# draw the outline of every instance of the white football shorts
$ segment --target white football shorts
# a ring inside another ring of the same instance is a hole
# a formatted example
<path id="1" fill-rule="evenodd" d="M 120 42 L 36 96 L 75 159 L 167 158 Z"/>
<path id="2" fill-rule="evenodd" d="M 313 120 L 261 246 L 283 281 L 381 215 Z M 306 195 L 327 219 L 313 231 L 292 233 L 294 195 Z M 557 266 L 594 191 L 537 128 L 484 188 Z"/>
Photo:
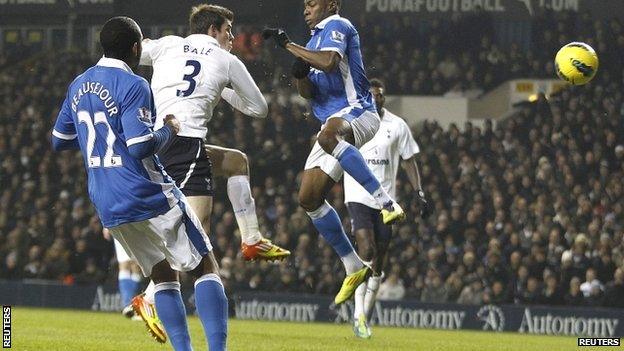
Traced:
<path id="1" fill-rule="evenodd" d="M 118 263 L 122 263 L 132 261 L 132 260 L 123 247 L 116 239 L 113 239 L 114 243 L 116 258 L 118 262 Z"/>
<path id="2" fill-rule="evenodd" d="M 355 145 L 358 149 L 374 137 L 380 125 L 380 118 L 377 112 L 348 107 L 329 117 L 327 120 L 339 117 L 347 120 L 350 124 L 353 131 L 355 141 Z M 318 167 L 336 182 L 340 181 L 344 172 L 337 159 L 324 151 L 318 142 L 315 142 L 305 164 L 304 170 L 306 170 Z M 360 113 L 362 113 L 356 117 L 353 116 Z M 321 130 L 325 127 L 322 125 Z"/>
<path id="3" fill-rule="evenodd" d="M 179 271 L 190 271 L 197 267 L 205 255 L 213 249 L 208 237 L 204 231 L 199 220 L 183 196 L 177 205 L 164 214 L 144 221 L 123 224 L 115 227 L 109 228 L 110 232 L 132 259 L 136 261 L 145 276 L 149 278 L 154 265 L 166 259 L 170 265 L 172 269 Z"/>

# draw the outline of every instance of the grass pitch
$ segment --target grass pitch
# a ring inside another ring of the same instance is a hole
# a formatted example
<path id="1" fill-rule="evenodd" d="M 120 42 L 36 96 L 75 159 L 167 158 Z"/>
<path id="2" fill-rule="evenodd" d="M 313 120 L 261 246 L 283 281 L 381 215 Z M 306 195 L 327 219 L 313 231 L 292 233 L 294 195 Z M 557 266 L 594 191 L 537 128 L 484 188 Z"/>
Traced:
<path id="1" fill-rule="evenodd" d="M 448 331 L 373 327 L 373 338 L 366 340 L 358 340 L 353 335 L 349 324 L 311 324 L 276 322 L 229 320 L 228 350 L 272 350 L 420 350 L 461 351 L 468 350 L 491 351 L 514 350 L 592 350 L 587 347 L 577 348 L 577 340 L 573 337 L 534 336 L 511 333 L 502 333 L 463 331 Z M 83 350 L 87 351 L 124 350 L 136 351 L 171 350 L 170 344 L 162 345 L 155 342 L 148 335 L 142 323 L 130 321 L 119 314 L 69 310 L 14 307 L 12 311 L 12 349 L 25 351 L 46 350 Z M 197 317 L 190 317 L 191 336 L 195 350 L 206 350 L 202 328 Z M 601 350 L 621 348 L 605 347 Z"/>

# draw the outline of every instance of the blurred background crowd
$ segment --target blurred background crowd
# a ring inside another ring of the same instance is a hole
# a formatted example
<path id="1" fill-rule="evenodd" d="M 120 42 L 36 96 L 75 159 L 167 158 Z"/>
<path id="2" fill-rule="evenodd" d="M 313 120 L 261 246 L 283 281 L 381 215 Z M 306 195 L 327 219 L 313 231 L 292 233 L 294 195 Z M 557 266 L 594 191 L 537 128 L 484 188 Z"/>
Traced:
<path id="1" fill-rule="evenodd" d="M 587 42 L 598 51 L 602 66 L 595 80 L 588 86 L 565 89 L 556 95 L 520 105 L 512 116 L 499 122 L 443 128 L 432 120 L 413 126 L 413 133 L 422 150 L 418 158 L 425 192 L 436 211 L 427 221 L 416 218 L 415 194 L 402 174 L 398 181 L 398 201 L 411 213 L 407 222 L 396 226 L 379 298 L 388 300 L 415 299 L 428 302 L 553 304 L 624 307 L 624 97 L 624 31 L 619 21 L 594 21 L 564 12 L 555 20 L 536 17 L 532 26 L 534 33 L 530 47 L 514 44 L 503 50 L 488 31 L 471 32 L 471 21 L 487 21 L 489 17 L 455 17 L 431 24 L 426 31 L 406 19 L 378 23 L 359 23 L 369 75 L 385 80 L 388 94 L 479 94 L 511 78 L 554 77 L 552 58 L 559 47 L 573 39 Z M 48 279 L 70 284 L 116 283 L 116 265 L 112 243 L 103 238 L 101 225 L 88 198 L 83 161 L 77 152 L 53 153 L 50 144 L 50 131 L 69 82 L 97 60 L 79 51 L 34 53 L 29 59 L 11 60 L 11 53 L 0 53 L 0 269 L 0 279 Z M 241 149 L 250 157 L 253 190 L 264 235 L 294 252 L 288 260 L 279 264 L 244 262 L 239 253 L 240 238 L 222 179 L 218 179 L 211 234 L 227 291 L 273 291 L 318 294 L 334 294 L 343 278 L 342 266 L 332 249 L 318 236 L 304 210 L 298 207 L 296 197 L 300 174 L 319 123 L 293 98 L 288 64 L 265 46 L 252 26 L 239 26 L 234 51 L 244 60 L 270 102 L 269 119 L 253 120 L 220 103 L 211 122 L 208 143 Z M 339 183 L 330 194 L 331 203 L 339 212 L 349 233 L 350 226 L 343 200 L 343 189 Z"/>

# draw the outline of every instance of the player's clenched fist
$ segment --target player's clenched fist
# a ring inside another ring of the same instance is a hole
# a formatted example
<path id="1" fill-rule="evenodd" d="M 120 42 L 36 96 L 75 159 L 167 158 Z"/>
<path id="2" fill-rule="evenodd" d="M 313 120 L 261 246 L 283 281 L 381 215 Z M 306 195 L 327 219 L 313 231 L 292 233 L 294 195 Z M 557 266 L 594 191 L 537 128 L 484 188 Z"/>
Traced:
<path id="1" fill-rule="evenodd" d="M 180 129 L 180 124 L 179 122 L 174 115 L 170 114 L 165 117 L 164 122 L 165 125 L 169 126 L 174 134 L 177 135 Z"/>
<path id="2" fill-rule="evenodd" d="M 283 48 L 286 48 L 286 45 L 291 42 L 291 41 L 286 33 L 283 29 L 279 28 L 265 28 L 262 33 L 263 39 L 267 40 L 272 37 L 275 41 L 277 45 Z"/>

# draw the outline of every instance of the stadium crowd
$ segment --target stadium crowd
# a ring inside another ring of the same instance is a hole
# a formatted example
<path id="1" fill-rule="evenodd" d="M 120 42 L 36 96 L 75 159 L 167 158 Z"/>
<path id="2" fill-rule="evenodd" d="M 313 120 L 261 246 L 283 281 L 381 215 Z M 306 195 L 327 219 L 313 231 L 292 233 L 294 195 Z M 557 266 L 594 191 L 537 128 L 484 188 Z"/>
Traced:
<path id="1" fill-rule="evenodd" d="M 600 52 L 601 70 L 590 86 L 567 89 L 549 98 L 520 106 L 514 115 L 496 124 L 488 121 L 480 128 L 467 123 L 461 131 L 456 125 L 444 130 L 433 120 L 414 127 L 414 135 L 422 149 L 419 160 L 425 192 L 436 210 L 427 222 L 414 217 L 396 227 L 379 299 L 418 299 L 429 302 L 555 304 L 624 307 L 624 132 L 624 70 L 624 32 L 618 21 L 590 23 L 591 36 L 573 29 L 583 27 L 565 16 L 553 24 L 538 19 L 534 25 L 545 33 L 532 41 L 536 50 L 523 52 L 517 47 L 503 54 L 487 36 L 463 55 L 463 49 L 444 42 L 442 27 L 410 50 L 405 49 L 407 38 L 387 40 L 393 28 L 359 25 L 372 33 L 376 43 L 366 50 L 372 70 L 387 78 L 389 93 L 443 94 L 449 90 L 488 89 L 507 78 L 553 76 L 552 53 L 571 38 L 587 41 Z M 51 279 L 69 284 L 116 283 L 112 244 L 103 238 L 101 226 L 87 196 L 82 157 L 76 152 L 52 153 L 48 136 L 69 82 L 94 60 L 78 52 L 57 52 L 51 61 L 47 52 L 17 63 L 3 62 L 0 74 L 0 279 Z M 217 184 L 211 239 L 221 263 L 221 273 L 228 291 L 272 291 L 323 294 L 334 294 L 342 278 L 342 266 L 333 251 L 316 233 L 304 211 L 296 204 L 299 175 L 318 125 L 303 106 L 290 100 L 286 67 L 273 67 L 258 47 L 243 55 L 270 101 L 270 118 L 252 121 L 221 102 L 211 122 L 209 143 L 245 150 L 251 161 L 252 183 L 263 233 L 294 253 L 282 264 L 246 263 L 240 258 L 238 233 L 222 179 Z M 414 195 L 407 181 L 401 176 L 398 183 L 398 199 L 410 213 L 415 214 Z M 337 185 L 329 197 L 349 230 L 341 185 Z M 389 50 L 403 56 L 386 61 Z"/>

